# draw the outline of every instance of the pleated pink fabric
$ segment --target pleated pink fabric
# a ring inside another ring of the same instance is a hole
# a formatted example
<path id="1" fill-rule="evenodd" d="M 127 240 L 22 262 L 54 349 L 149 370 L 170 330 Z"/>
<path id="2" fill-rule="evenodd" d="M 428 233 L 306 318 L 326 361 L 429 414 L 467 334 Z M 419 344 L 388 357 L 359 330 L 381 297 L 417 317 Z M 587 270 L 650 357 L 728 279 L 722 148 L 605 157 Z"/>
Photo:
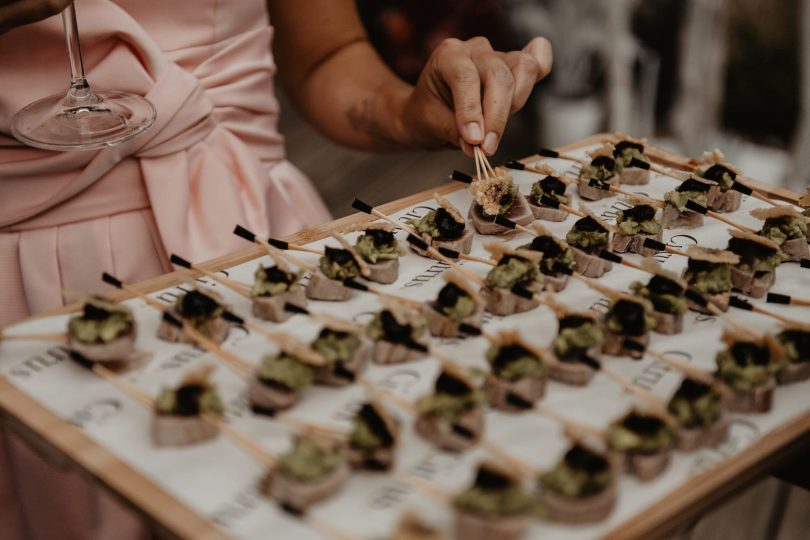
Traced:
<path id="1" fill-rule="evenodd" d="M 157 108 L 156 124 L 147 133 L 117 147 L 94 151 L 59 153 L 25 147 L 11 137 L 9 125 L 14 113 L 31 101 L 66 89 L 69 76 L 60 16 L 22 27 L 0 36 L 0 326 L 38 311 L 62 306 L 64 290 L 100 291 L 99 273 L 109 271 L 128 281 L 142 280 L 170 270 L 166 254 L 174 251 L 192 260 L 209 259 L 244 246 L 231 232 L 237 222 L 260 233 L 281 236 L 329 219 L 329 213 L 309 181 L 285 159 L 282 136 L 277 133 L 278 105 L 271 86 L 275 68 L 270 50 L 272 34 L 263 0 L 76 0 L 86 72 L 93 88 L 124 90 L 146 96 Z M 47 539 L 130 539 L 144 533 L 137 520 L 71 472 L 53 469 L 20 443 L 6 436 L 0 445 L 0 537 Z"/>

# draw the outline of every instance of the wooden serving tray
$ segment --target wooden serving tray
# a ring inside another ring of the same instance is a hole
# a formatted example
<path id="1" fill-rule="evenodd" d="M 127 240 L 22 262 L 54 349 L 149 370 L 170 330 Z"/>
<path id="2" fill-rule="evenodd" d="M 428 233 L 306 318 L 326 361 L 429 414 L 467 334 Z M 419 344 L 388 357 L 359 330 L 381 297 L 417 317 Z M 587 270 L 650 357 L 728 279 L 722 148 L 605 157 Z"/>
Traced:
<path id="1" fill-rule="evenodd" d="M 6 426 L 47 458 L 62 467 L 76 467 L 93 481 L 105 487 L 145 518 L 157 536 L 171 538 L 231 538 L 226 532 L 135 469 L 114 452 L 99 443 L 74 424 L 60 417 L 3 376 L 0 380 L 0 413 Z M 604 534 L 604 538 L 651 538 L 674 532 L 734 491 L 751 482 L 810 444 L 810 411 L 779 426 L 739 452 L 686 481 L 660 501 L 615 526 Z M 303 244 L 323 239 L 339 228 L 373 219 L 363 214 L 355 214 L 296 234 L 288 238 L 291 242 Z M 433 192 L 448 193 L 465 188 L 461 183 L 449 183 L 378 207 L 389 214 L 429 199 Z M 259 247 L 248 248 L 210 261 L 201 265 L 210 270 L 217 271 L 247 262 L 264 255 Z M 157 291 L 181 283 L 178 274 L 171 273 L 137 285 L 141 291 Z M 749 185 L 776 198 L 796 203 L 799 195 L 788 190 L 747 179 Z M 610 135 L 599 134 L 560 149 L 574 151 L 606 141 Z M 665 158 L 673 165 L 687 165 L 690 159 L 668 153 Z M 76 304 L 57 311 L 39 315 L 37 319 L 76 310 Z M 536 161 L 540 156 L 532 156 L 521 161 Z M 118 293 L 117 299 L 128 298 L 124 293 Z M 15 360 L 4 355 L 0 355 L 3 361 Z"/>

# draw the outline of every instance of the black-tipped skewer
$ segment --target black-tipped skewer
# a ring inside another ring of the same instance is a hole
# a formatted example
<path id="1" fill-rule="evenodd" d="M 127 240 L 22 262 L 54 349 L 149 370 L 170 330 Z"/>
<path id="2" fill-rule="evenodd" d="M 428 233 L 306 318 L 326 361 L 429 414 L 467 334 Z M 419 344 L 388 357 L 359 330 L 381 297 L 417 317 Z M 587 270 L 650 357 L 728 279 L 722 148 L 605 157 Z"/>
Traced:
<path id="1" fill-rule="evenodd" d="M 251 298 L 251 289 L 250 285 L 211 271 L 199 265 L 192 263 L 176 254 L 171 254 L 170 258 L 170 262 L 175 265 L 193 272 L 195 271 L 229 288 L 235 292 L 246 298 Z"/>
<path id="2" fill-rule="evenodd" d="M 792 296 L 778 293 L 769 292 L 766 297 L 766 303 L 810 307 L 810 299 L 797 298 Z"/>
<path id="3" fill-rule="evenodd" d="M 276 256 L 286 260 L 292 264 L 301 268 L 310 273 L 315 273 L 316 267 L 291 255 L 284 249 L 289 249 L 290 244 L 285 242 L 281 243 L 287 247 L 283 249 L 258 236 L 240 225 L 236 225 L 233 233 L 238 236 L 250 242 L 256 243 L 263 247 L 271 257 Z M 316 254 L 323 254 L 315 249 Z"/>

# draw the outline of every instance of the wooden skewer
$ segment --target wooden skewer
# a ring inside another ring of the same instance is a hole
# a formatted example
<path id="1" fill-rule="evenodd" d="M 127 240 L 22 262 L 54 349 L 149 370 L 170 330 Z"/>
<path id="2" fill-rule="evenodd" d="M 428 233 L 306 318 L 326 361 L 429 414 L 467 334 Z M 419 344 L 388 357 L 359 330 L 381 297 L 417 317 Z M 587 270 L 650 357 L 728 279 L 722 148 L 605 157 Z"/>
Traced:
<path id="1" fill-rule="evenodd" d="M 408 242 L 423 250 L 434 258 L 435 258 L 447 264 L 472 281 L 482 287 L 486 287 L 486 282 L 484 278 L 475 274 L 453 261 L 423 240 L 416 235 L 410 234 L 408 237 Z"/>
<path id="2" fill-rule="evenodd" d="M 308 526 L 324 537 L 332 538 L 336 540 L 359 540 L 359 537 L 338 530 L 332 526 L 316 518 L 312 514 L 308 514 L 299 518 Z"/>
<path id="3" fill-rule="evenodd" d="M 202 334 L 187 322 L 165 312 L 163 306 L 142 294 L 136 289 L 122 283 L 122 289 L 146 301 L 150 300 L 148 304 L 164 312 L 164 316 L 170 324 L 179 324 L 183 331 L 203 347 L 225 362 L 244 380 L 248 381 L 253 378 L 255 370 L 251 364 L 237 355 L 226 350 Z M 240 319 L 238 322 L 280 344 L 287 343 L 290 337 L 285 334 L 267 330 L 256 324 Z M 329 429 L 309 424 L 304 424 L 279 414 L 276 419 L 294 427 L 305 427 L 311 431 L 327 433 Z M 330 433 L 334 436 L 334 432 Z"/>
<path id="4" fill-rule="evenodd" d="M 590 437 L 596 438 L 601 441 L 605 441 L 606 435 L 604 431 L 589 425 L 562 416 L 539 403 L 535 403 L 533 411 L 541 415 L 553 419 L 562 425 L 571 438 L 576 438 L 572 432 L 578 432 Z"/>
<path id="5" fill-rule="evenodd" d="M 649 391 L 638 386 L 616 373 L 602 366 L 601 372 L 628 391 L 643 401 L 668 423 L 676 426 L 680 424 L 679 420 L 667 411 L 667 405 L 657 396 Z"/>
<path id="6" fill-rule="evenodd" d="M 488 178 L 491 177 L 496 177 L 497 175 L 495 171 L 492 167 L 483 151 L 479 145 L 474 148 L 474 153 L 481 165 L 481 167 L 484 171 Z"/>
<path id="7" fill-rule="evenodd" d="M 273 238 L 267 239 L 268 244 L 281 250 L 291 250 L 309 253 L 324 256 L 324 250 L 323 250 L 289 242 Z"/>
<path id="8" fill-rule="evenodd" d="M 657 352 L 648 348 L 645 352 L 659 361 L 679 371 L 688 377 L 708 385 L 715 385 L 717 381 L 711 372 L 676 360 L 662 353 Z"/>
<path id="9" fill-rule="evenodd" d="M 343 282 L 344 286 L 353 289 L 372 294 L 381 298 L 392 300 L 405 304 L 414 309 L 420 309 L 424 303 L 408 298 L 383 292 L 365 283 L 361 283 L 353 279 L 345 279 Z"/>
<path id="10" fill-rule="evenodd" d="M 280 257 L 312 274 L 316 271 L 315 266 L 303 261 L 276 247 L 271 245 L 268 241 L 263 239 L 238 224 L 234 230 L 234 234 L 247 240 L 258 244 L 263 247 L 270 256 L 276 256 Z"/>
<path id="11" fill-rule="evenodd" d="M 45 333 L 41 334 L 7 334 L 0 328 L 0 342 L 5 341 L 43 341 L 60 343 L 64 344 L 68 343 L 68 337 L 66 333 L 57 333 L 49 334 Z"/>
<path id="12" fill-rule="evenodd" d="M 361 377 L 357 380 L 368 391 L 374 395 L 380 396 L 397 404 L 414 416 L 418 414 L 415 404 L 411 401 L 401 397 L 388 390 L 376 387 L 366 377 Z M 500 459 L 508 463 L 514 469 L 522 474 L 529 470 L 537 471 L 536 467 L 516 458 L 490 441 L 482 437 L 480 444 L 486 449 L 494 454 Z"/>
<path id="13" fill-rule="evenodd" d="M 273 456 L 258 446 L 250 439 L 234 429 L 220 419 L 209 414 L 201 414 L 200 417 L 205 421 L 213 425 L 226 436 L 230 438 L 246 451 L 266 466 L 273 468 L 277 462 Z M 154 411 L 154 399 L 149 396 L 139 389 L 130 384 L 107 368 L 94 362 L 90 367 L 92 371 L 143 405 L 151 411 Z"/>
<path id="14" fill-rule="evenodd" d="M 232 440 L 244 451 L 252 456 L 269 470 L 274 470 L 278 463 L 275 456 L 261 447 L 252 440 L 219 418 L 210 414 L 201 414 L 200 417 L 205 421 L 214 426 L 225 436 Z M 139 389 L 129 384 L 106 368 L 98 364 L 92 364 L 92 371 L 112 384 L 152 411 L 154 410 L 154 400 Z M 307 515 L 303 519 L 307 525 L 327 536 L 342 540 L 355 540 L 355 537 L 343 533 Z M 307 424 L 299 423 L 302 430 L 312 429 Z M 287 423 L 293 425 L 290 420 L 286 419 Z M 324 430 L 321 434 L 328 435 Z"/>
<path id="15" fill-rule="evenodd" d="M 578 157 L 567 153 L 559 152 L 555 150 L 551 149 L 544 149 L 546 148 L 540 150 L 539 155 L 544 158 L 561 159 L 575 162 L 579 163 L 583 165 L 587 165 L 591 163 L 587 159 Z"/>
<path id="16" fill-rule="evenodd" d="M 805 326 L 808 324 L 807 323 L 779 314 L 756 305 L 742 298 L 732 295 L 730 303 L 731 306 L 763 315 L 774 319 L 784 324 L 792 325 Z"/>
<path id="17" fill-rule="evenodd" d="M 198 265 L 193 264 L 179 256 L 175 254 L 171 254 L 170 261 L 171 263 L 190 271 L 196 271 L 205 276 L 229 288 L 235 292 L 248 299 L 252 298 L 251 291 L 251 287 L 247 284 L 210 271 Z"/>
<path id="18" fill-rule="evenodd" d="M 171 324 L 178 323 L 183 331 L 203 347 L 222 359 L 231 366 L 240 374 L 245 374 L 252 373 L 253 367 L 248 363 L 234 354 L 224 350 L 217 344 L 205 336 L 181 318 L 169 314 L 166 310 L 167 305 L 151 298 L 134 287 L 126 284 L 109 274 L 105 273 L 102 278 L 105 282 L 114 286 L 138 298 L 156 310 L 164 314 L 165 320 Z"/>
<path id="19" fill-rule="evenodd" d="M 570 420 L 548 409 L 537 403 L 534 403 L 532 411 L 542 416 L 550 418 L 563 426 L 567 432 L 580 432 L 603 440 L 605 435 L 601 430 L 586 425 L 576 421 Z M 475 375 L 474 369 L 460 363 L 454 359 L 446 357 L 432 348 L 429 353 L 433 358 L 437 359 L 441 364 L 459 371 L 465 372 L 471 375 Z M 548 353 L 543 356 L 543 361 L 552 362 L 553 355 Z M 491 341 L 495 338 L 490 334 L 482 333 L 482 335 Z"/>
<path id="20" fill-rule="evenodd" d="M 745 188 L 750 191 L 750 195 L 757 199 L 767 203 L 773 206 L 779 206 L 785 204 L 773 200 L 760 192 L 756 189 L 751 188 L 749 184 L 753 179 L 744 175 L 737 175 L 736 181 Z M 662 150 L 648 145 L 645 148 L 645 155 L 651 159 L 661 162 L 667 161 Z M 678 170 L 670 167 L 665 167 L 658 165 L 654 171 L 678 179 L 684 179 L 678 177 Z M 684 165 L 681 169 L 689 173 L 694 173 L 696 169 L 692 166 Z"/>
<path id="21" fill-rule="evenodd" d="M 202 334 L 187 322 L 164 311 L 164 319 L 171 324 L 176 322 L 185 334 L 186 334 L 201 346 L 225 362 L 238 374 L 243 378 L 248 379 L 251 377 L 254 371 L 254 367 L 249 363 L 235 354 L 225 350 L 213 341 Z"/>
<path id="22" fill-rule="evenodd" d="M 707 209 L 704 210 L 705 207 L 700 207 L 700 212 L 714 219 L 722 222 L 741 231 L 755 234 L 757 231 L 753 229 L 743 225 L 737 223 L 729 219 L 714 211 Z M 687 204 L 687 208 L 693 205 L 689 204 L 690 200 Z"/>
<path id="23" fill-rule="evenodd" d="M 259 460 L 266 466 L 271 469 L 275 467 L 277 463 L 276 457 L 264 450 L 248 437 L 242 434 L 220 419 L 209 414 L 205 414 L 201 416 L 211 423 L 217 426 L 222 433 L 234 440 L 241 446 Z"/>
<path id="24" fill-rule="evenodd" d="M 810 299 L 804 299 L 793 297 L 793 296 L 776 293 L 768 293 L 767 298 L 767 302 L 769 303 L 798 306 L 810 307 Z"/>
<path id="25" fill-rule="evenodd" d="M 575 209 L 568 205 L 559 202 L 544 195 L 540 202 L 545 205 L 554 208 L 562 210 L 567 213 L 581 218 L 585 217 L 585 213 Z M 536 234 L 529 229 L 522 226 L 518 225 L 519 228 L 525 232 L 529 232 L 531 234 Z"/>
<path id="26" fill-rule="evenodd" d="M 314 312 L 308 309 L 295 304 L 285 303 L 284 310 L 294 314 L 302 314 L 319 323 L 326 326 L 334 322 L 346 325 L 356 331 L 362 331 L 365 327 L 364 325 L 351 321 L 343 319 L 339 319 L 330 315 L 322 313 Z"/>
<path id="27" fill-rule="evenodd" d="M 479 157 L 480 148 L 477 146 L 473 147 L 475 164 L 476 168 L 476 176 L 479 181 L 483 178 L 488 177 L 488 175 L 484 167 L 482 176 L 482 166 L 481 161 Z"/>
<path id="28" fill-rule="evenodd" d="M 755 339 L 759 339 L 761 334 L 734 319 L 715 305 L 707 300 L 697 291 L 691 290 L 686 291 L 687 296 L 691 296 L 699 303 L 704 304 L 711 313 L 739 331 L 747 334 Z M 574 277 L 583 282 L 591 288 L 603 294 L 610 295 L 616 293 L 617 291 L 596 282 L 595 280 L 588 278 L 577 272 L 573 272 Z M 687 256 L 685 252 L 671 248 L 673 253 L 680 255 Z M 638 269 L 648 272 L 648 270 L 638 267 Z"/>
<path id="29" fill-rule="evenodd" d="M 367 214 L 376 216 L 393 225 L 406 231 L 408 234 L 418 238 L 421 238 L 418 232 L 411 226 L 407 224 L 398 222 L 394 219 L 361 200 L 355 199 L 352 205 L 352 207 Z M 455 251 L 453 252 L 458 254 L 458 258 L 475 262 L 489 263 L 484 259 Z"/>
<path id="30" fill-rule="evenodd" d="M 448 503 L 453 497 L 451 494 L 432 483 L 422 478 L 412 475 L 408 475 L 395 471 L 389 475 L 395 480 L 422 492 L 441 503 Z"/>
<path id="31" fill-rule="evenodd" d="M 689 210 L 697 212 L 722 222 L 728 225 L 744 232 L 755 233 L 754 229 L 737 223 L 730 219 L 716 212 L 691 201 L 688 201 L 686 205 Z M 609 191 L 644 200 L 648 204 L 661 208 L 666 207 L 666 202 L 662 200 L 657 199 L 631 192 L 609 185 L 605 191 Z"/>

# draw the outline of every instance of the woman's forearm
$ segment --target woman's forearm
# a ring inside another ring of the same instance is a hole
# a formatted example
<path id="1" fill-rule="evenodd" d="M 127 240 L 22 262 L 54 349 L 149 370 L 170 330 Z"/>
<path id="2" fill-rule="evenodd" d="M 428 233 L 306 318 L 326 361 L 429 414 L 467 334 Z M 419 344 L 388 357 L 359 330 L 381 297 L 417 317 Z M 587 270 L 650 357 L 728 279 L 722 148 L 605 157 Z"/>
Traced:
<path id="1" fill-rule="evenodd" d="M 522 51 L 495 52 L 486 39 L 479 37 L 465 41 L 446 39 L 434 50 L 414 87 L 399 80 L 383 62 L 368 42 L 352 0 L 268 0 L 270 15 L 276 29 L 275 52 L 284 86 L 293 101 L 319 130 L 336 141 L 359 149 L 384 150 L 407 148 L 434 148 L 449 144 L 458 145 L 472 156 L 472 145 L 479 145 L 488 155 L 495 152 L 511 113 L 523 107 L 535 84 L 550 71 L 552 60 L 551 46 L 547 40 L 535 37 Z"/>
<path id="2" fill-rule="evenodd" d="M 304 2 L 269 1 L 269 5 L 272 19 L 277 29 L 275 51 L 282 81 L 287 93 L 308 120 L 325 135 L 339 143 L 364 150 L 388 150 L 414 147 L 415 143 L 408 135 L 402 121 L 405 104 L 413 88 L 395 76 L 382 61 L 369 43 L 355 11 L 353 2 L 342 0 L 320 0 Z"/>
<path id="3" fill-rule="evenodd" d="M 355 148 L 367 150 L 393 150 L 422 146 L 410 137 L 404 121 L 405 108 L 413 88 L 396 77 L 383 63 L 368 42 L 364 40 L 354 42 L 344 47 L 310 74 L 300 89 L 299 105 L 305 112 L 306 117 L 327 136 L 336 141 Z"/>

